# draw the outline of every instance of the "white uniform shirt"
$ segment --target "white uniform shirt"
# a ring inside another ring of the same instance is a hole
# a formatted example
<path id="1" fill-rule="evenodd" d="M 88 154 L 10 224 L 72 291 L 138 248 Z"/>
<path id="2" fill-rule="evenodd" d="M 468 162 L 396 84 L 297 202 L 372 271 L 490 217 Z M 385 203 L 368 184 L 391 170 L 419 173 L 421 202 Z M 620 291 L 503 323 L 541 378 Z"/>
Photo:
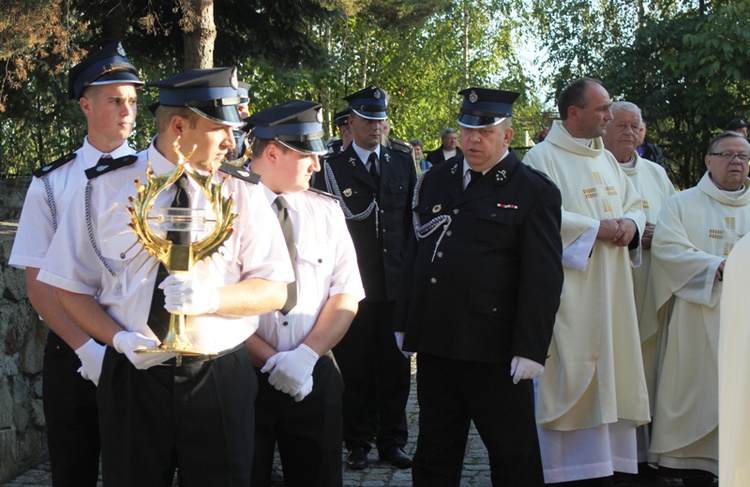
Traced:
<path id="1" fill-rule="evenodd" d="M 261 316 L 257 334 L 278 351 L 292 350 L 301 344 L 311 331 L 323 306 L 330 296 L 343 293 L 356 295 L 360 300 L 364 298 L 364 291 L 359 272 L 355 250 L 341 207 L 335 199 L 308 190 L 293 194 L 284 194 L 293 224 L 297 249 L 297 304 L 285 317 L 279 310 Z M 263 184 L 268 207 L 278 214 L 278 210 L 272 205 L 277 195 Z"/>
<path id="2" fill-rule="evenodd" d="M 91 181 L 91 222 L 94 239 L 90 238 L 86 223 L 85 187 L 77 193 L 72 203 L 74 210 L 69 214 L 70 224 L 58 231 L 52 243 L 56 250 L 44 262 L 39 279 L 52 285 L 73 292 L 97 296 L 100 303 L 112 318 L 126 330 L 139 332 L 150 337 L 155 337 L 147 323 L 158 266 L 157 261 L 143 248 L 130 227 L 129 198 L 136 193 L 135 178 L 145 182 L 148 160 L 157 176 L 175 168 L 152 144 L 148 150 L 138 154 L 139 158 L 133 165 L 106 174 Z M 219 287 L 236 283 L 249 278 L 260 278 L 288 283 L 295 279 L 278 221 L 269 207 L 261 187 L 229 177 L 223 188 L 224 195 L 234 192 L 234 212 L 239 214 L 233 224 L 233 232 L 216 253 L 193 266 L 191 272 L 203 282 Z M 241 343 L 257 329 L 258 316 L 231 317 L 212 314 L 187 317 L 186 327 L 189 338 L 197 348 L 211 352 L 220 352 Z M 203 192 L 192 179 L 188 178 L 192 209 L 205 208 L 207 219 L 214 216 Z M 171 187 L 157 197 L 151 215 L 159 208 L 170 206 L 176 189 Z M 206 233 L 196 232 L 191 238 L 195 242 L 205 237 Z M 152 224 L 152 232 L 162 236 L 166 233 Z M 228 175 L 216 174 L 215 181 Z"/>
<path id="3" fill-rule="evenodd" d="M 92 146 L 86 138 L 82 147 L 75 152 L 76 158 L 40 178 L 34 176 L 26 194 L 18 229 L 8 264 L 22 269 L 28 267 L 41 268 L 42 264 L 55 232 L 55 228 L 63 222 L 63 215 L 69 206 L 73 194 L 86 183 L 85 170 L 96 165 L 103 153 Z M 109 154 L 116 158 L 136 153 L 126 142 Z"/>

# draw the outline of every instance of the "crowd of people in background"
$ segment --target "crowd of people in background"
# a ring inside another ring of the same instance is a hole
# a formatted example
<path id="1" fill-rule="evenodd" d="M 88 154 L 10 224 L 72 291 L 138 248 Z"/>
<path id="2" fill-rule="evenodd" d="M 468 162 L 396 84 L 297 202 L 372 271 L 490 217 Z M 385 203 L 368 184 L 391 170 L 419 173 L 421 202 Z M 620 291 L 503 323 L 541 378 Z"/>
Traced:
<path id="1" fill-rule="evenodd" d="M 340 136 L 325 143 L 320 103 L 293 99 L 251 114 L 247 110 L 252 87 L 239 81 L 235 67 L 192 70 L 146 85 L 157 90 L 156 133 L 149 147 L 137 153 L 128 146 L 143 82 L 117 42 L 89 56 L 69 71 L 69 94 L 87 117 L 87 135 L 80 149 L 38 169 L 28 191 L 9 264 L 26 270 L 30 300 L 50 330 L 44 361 L 44 404 L 54 485 L 96 486 L 100 461 L 105 486 L 171 485 L 176 474 L 181 485 L 342 487 L 342 469 L 367 470 L 375 447 L 378 461 L 411 471 L 414 486 L 459 486 L 470 422 L 474 423 L 487 449 L 494 486 L 603 486 L 660 478 L 709 487 L 720 473 L 723 487 L 750 483 L 745 431 L 732 430 L 745 416 L 733 394 L 746 398 L 743 342 L 735 341 L 746 279 L 737 269 L 750 252 L 742 237 L 750 231 L 749 124 L 736 118 L 710 142 L 705 155 L 706 173 L 696 186 L 677 192 L 667 176 L 662 148 L 647 141 L 647 127 L 638 105 L 612 100 L 603 83 L 590 77 L 573 80 L 557 97 L 559 116 L 521 159 L 513 148 L 513 105 L 520 93 L 477 87 L 462 90 L 456 128 L 442 129 L 440 146 L 428 152 L 421 138 L 403 140 L 390 136 L 387 90 L 373 85 L 343 97 L 344 108 L 332 116 Z M 201 259 L 180 260 L 181 252 L 201 252 L 215 229 L 158 228 L 148 239 L 130 229 L 138 226 L 134 201 L 150 193 L 154 212 L 189 211 L 233 218 L 212 251 Z M 419 432 L 413 457 L 405 449 L 409 435 L 405 411 L 411 385 L 411 357 L 416 353 Z M 193 350 L 159 348 L 174 339 L 173 315 L 182 315 Z M 170 181 L 153 194 L 140 184 Z M 283 480 L 273 468 L 275 455 L 281 458 Z"/>

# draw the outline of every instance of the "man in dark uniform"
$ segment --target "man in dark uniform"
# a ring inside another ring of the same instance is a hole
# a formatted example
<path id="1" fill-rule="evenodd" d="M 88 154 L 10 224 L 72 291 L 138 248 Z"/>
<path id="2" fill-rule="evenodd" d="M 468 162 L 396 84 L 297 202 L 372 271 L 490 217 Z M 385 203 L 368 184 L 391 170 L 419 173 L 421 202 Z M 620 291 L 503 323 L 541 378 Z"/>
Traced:
<path id="1" fill-rule="evenodd" d="M 340 138 L 334 142 L 329 144 L 328 149 L 328 154 L 323 157 L 329 157 L 332 155 L 338 154 L 347 149 L 352 140 L 352 136 L 348 124 L 350 112 L 350 108 L 346 106 L 346 108 L 338 112 L 334 116 L 334 122 L 339 130 Z"/>
<path id="2" fill-rule="evenodd" d="M 470 420 L 474 422 L 489 452 L 492 483 L 496 486 L 542 486 L 544 482 L 534 415 L 533 379 L 543 372 L 562 286 L 561 239 L 560 235 L 561 199 L 559 189 L 544 176 L 521 163 L 509 146 L 514 133 L 510 126 L 512 105 L 519 93 L 470 87 L 459 93 L 465 96 L 459 119 L 464 157 L 455 157 L 425 173 L 415 195 L 415 234 L 410 243 L 404 271 L 404 284 L 396 315 L 396 339 L 405 351 L 417 352 L 417 372 L 420 427 L 413 468 L 414 486 L 459 486 Z"/>
<path id="3" fill-rule="evenodd" d="M 348 125 L 355 139 L 346 150 L 324 161 L 322 170 L 315 180 L 315 186 L 339 196 L 357 253 L 358 264 L 366 295 L 347 334 L 333 350 L 345 382 L 343 402 L 345 444 L 349 452 L 346 465 L 352 469 L 365 469 L 368 464 L 367 455 L 374 437 L 380 459 L 400 468 L 411 467 L 411 459 L 403 451 L 408 435 L 405 413 L 410 384 L 410 363 L 398 350 L 393 335 L 393 311 L 401 280 L 403 256 L 411 229 L 410 207 L 416 175 L 411 156 L 404 152 L 389 149 L 381 144 L 382 123 L 387 117 L 387 93 L 378 87 L 370 87 L 345 97 L 351 109 Z"/>
<path id="4" fill-rule="evenodd" d="M 113 42 L 71 68 L 69 75 L 69 97 L 77 101 L 87 120 L 87 135 L 81 148 L 38 169 L 27 193 L 10 260 L 11 265 L 25 269 L 28 294 L 34 308 L 50 328 L 44 353 L 43 374 L 43 400 L 53 485 L 58 486 L 94 487 L 98 480 L 100 447 L 96 393 L 105 347 L 76 325 L 55 299 L 53 288 L 36 279 L 55 232 L 71 223 L 63 214 L 67 211 L 72 194 L 86 182 L 85 170 L 95 166 L 101 160 L 117 161 L 136 152 L 126 143 L 137 118 L 136 89 L 143 84 L 119 42 Z"/>

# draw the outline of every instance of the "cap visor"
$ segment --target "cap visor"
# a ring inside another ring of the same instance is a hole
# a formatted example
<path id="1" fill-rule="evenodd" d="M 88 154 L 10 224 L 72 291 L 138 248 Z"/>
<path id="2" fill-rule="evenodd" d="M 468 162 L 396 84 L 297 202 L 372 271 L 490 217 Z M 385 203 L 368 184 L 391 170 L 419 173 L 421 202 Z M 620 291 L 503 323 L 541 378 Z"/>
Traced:
<path id="1" fill-rule="evenodd" d="M 328 150 L 324 141 L 323 138 L 314 139 L 305 141 L 299 141 L 277 140 L 282 144 L 296 151 L 308 154 L 321 155 L 327 154 Z"/>
<path id="2" fill-rule="evenodd" d="M 352 109 L 353 112 L 363 118 L 371 120 L 387 120 L 387 113 L 384 111 L 379 111 L 375 112 L 371 111 L 367 111 Z"/>
<path id="3" fill-rule="evenodd" d="M 506 119 L 508 117 L 492 117 L 461 113 L 458 118 L 457 121 L 459 125 L 469 128 L 480 128 L 497 125 Z"/>
<path id="4" fill-rule="evenodd" d="M 220 124 L 238 128 L 246 124 L 240 117 L 236 105 L 228 105 L 230 106 L 212 107 L 191 107 L 189 108 L 202 116 Z"/>

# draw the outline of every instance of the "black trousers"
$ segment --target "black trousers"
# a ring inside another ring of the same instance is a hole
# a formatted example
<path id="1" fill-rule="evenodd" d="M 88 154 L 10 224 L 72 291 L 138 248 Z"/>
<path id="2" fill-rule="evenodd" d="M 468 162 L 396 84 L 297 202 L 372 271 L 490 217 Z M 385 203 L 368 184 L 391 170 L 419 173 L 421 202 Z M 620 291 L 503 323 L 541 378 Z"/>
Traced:
<path id="1" fill-rule="evenodd" d="M 417 487 L 460 486 L 461 473 L 471 419 L 489 452 L 492 486 L 513 487 L 544 486 L 543 472 L 535 421 L 533 385 L 529 379 L 514 385 L 509 374 L 510 363 L 491 364 L 441 358 L 421 352 L 417 356 L 417 374 L 419 411 L 419 434 L 412 467 L 413 486 Z"/>
<path id="2" fill-rule="evenodd" d="M 102 444 L 102 465 L 104 486 L 171 486 L 175 468 L 178 472 L 180 487 L 201 486 L 228 486 L 247 487 L 250 481 L 253 447 L 254 403 L 257 392 L 257 380 L 247 352 L 241 347 L 235 351 L 212 360 L 178 366 L 155 366 L 145 370 L 137 370 L 126 357 L 111 348 L 107 349 L 98 390 Z"/>
<path id="3" fill-rule="evenodd" d="M 81 364 L 73 349 L 51 330 L 48 335 L 44 353 L 43 370 L 43 401 L 53 486 L 58 487 L 79 487 L 96 486 L 99 472 L 99 459 L 100 447 L 98 410 L 96 400 L 96 387 L 93 382 L 82 378 L 77 371 Z"/>
<path id="4" fill-rule="evenodd" d="M 345 384 L 343 397 L 344 439 L 347 449 L 361 447 L 370 450 L 370 442 L 374 439 L 379 452 L 385 452 L 394 447 L 402 447 L 407 443 L 408 435 L 405 411 L 410 387 L 410 363 L 398 349 L 394 338 L 393 323 L 394 302 L 363 302 L 359 303 L 359 310 L 346 335 L 334 349 L 334 354 L 339 365 Z"/>
<path id="5" fill-rule="evenodd" d="M 274 456 L 274 447 L 277 442 L 286 487 L 342 487 L 342 475 L 341 449 L 342 441 L 342 418 L 341 401 L 343 389 L 343 381 L 333 355 L 329 353 L 320 357 L 313 371 L 313 391 L 300 402 L 295 402 L 293 397 L 277 390 L 268 383 L 268 375 L 256 370 L 259 385 L 255 409 L 255 449 L 251 487 L 267 487 L 271 485 L 271 473 Z"/>

